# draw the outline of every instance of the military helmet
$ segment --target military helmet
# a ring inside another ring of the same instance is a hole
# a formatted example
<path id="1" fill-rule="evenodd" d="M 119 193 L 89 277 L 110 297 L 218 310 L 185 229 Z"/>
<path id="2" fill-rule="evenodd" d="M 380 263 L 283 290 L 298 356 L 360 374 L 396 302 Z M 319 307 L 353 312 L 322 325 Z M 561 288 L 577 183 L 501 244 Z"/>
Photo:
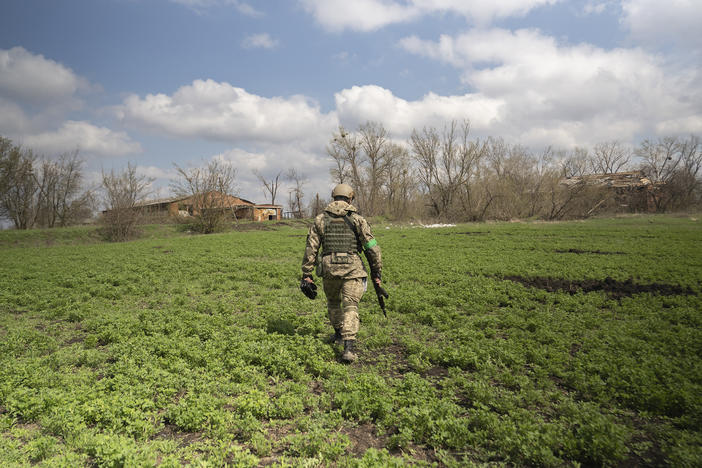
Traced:
<path id="1" fill-rule="evenodd" d="M 354 192 L 351 186 L 347 184 L 343 183 L 335 186 L 332 192 L 332 198 L 339 196 L 345 197 L 350 200 L 354 198 Z"/>

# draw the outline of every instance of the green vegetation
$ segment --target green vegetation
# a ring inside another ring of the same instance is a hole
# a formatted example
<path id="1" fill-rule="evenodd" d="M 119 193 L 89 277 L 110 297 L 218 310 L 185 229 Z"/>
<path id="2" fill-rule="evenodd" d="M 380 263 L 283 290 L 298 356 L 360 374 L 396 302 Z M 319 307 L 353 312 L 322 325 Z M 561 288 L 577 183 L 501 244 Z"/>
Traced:
<path id="1" fill-rule="evenodd" d="M 406 466 L 536 465 L 541 466 L 702 465 L 702 248 L 702 222 L 690 218 L 653 216 L 565 223 L 494 223 L 429 229 L 407 226 L 374 226 L 384 256 L 389 320 L 384 320 L 371 290 L 362 300 L 359 360 L 349 367 L 338 362 L 339 351 L 325 341 L 329 334 L 323 300 L 308 301 L 297 289 L 306 229 L 299 224 L 202 236 L 162 228 L 133 243 L 105 244 L 86 227 L 52 231 L 60 241 L 45 242 L 44 231 L 0 232 L 0 461 L 5 465 L 76 466 L 258 466 Z"/>

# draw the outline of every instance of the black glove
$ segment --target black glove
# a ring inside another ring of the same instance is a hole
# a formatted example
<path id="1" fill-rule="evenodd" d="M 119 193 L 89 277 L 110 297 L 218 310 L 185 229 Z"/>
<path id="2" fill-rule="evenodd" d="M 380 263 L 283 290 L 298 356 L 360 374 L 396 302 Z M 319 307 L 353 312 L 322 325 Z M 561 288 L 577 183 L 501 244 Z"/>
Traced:
<path id="1" fill-rule="evenodd" d="M 304 276 L 300 284 L 300 288 L 303 293 L 310 299 L 315 299 L 317 295 L 317 287 L 315 283 L 307 281 Z"/>

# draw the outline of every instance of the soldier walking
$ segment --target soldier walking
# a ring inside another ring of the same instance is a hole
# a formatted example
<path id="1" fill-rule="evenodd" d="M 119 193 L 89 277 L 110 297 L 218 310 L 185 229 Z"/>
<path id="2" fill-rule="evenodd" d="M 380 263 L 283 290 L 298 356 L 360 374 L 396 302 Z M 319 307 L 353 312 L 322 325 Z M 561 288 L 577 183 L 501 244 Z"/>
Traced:
<path id="1" fill-rule="evenodd" d="M 316 270 L 317 275 L 322 277 L 324 290 L 327 300 L 328 315 L 335 332 L 334 341 L 339 345 L 343 344 L 344 349 L 341 359 L 346 362 L 354 362 L 357 357 L 355 352 L 356 338 L 360 325 L 358 305 L 367 286 L 367 273 L 359 253 L 364 252 L 369 262 L 372 280 L 380 287 L 382 266 L 380 249 L 366 220 L 358 214 L 356 209 L 351 203 L 354 197 L 353 188 L 346 184 L 339 184 L 332 191 L 333 200 L 315 220 L 308 233 L 302 267 L 301 289 L 306 293 L 316 288 L 311 273 Z"/>

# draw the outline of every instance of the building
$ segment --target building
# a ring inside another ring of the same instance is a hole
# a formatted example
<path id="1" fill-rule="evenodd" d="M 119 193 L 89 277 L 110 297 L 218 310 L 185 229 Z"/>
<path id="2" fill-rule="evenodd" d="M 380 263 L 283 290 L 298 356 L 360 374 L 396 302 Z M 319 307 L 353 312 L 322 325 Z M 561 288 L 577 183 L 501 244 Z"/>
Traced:
<path id="1" fill-rule="evenodd" d="M 146 215 L 165 215 L 185 217 L 196 215 L 203 205 L 213 208 L 229 211 L 239 220 L 265 221 L 282 219 L 282 205 L 262 204 L 256 204 L 248 200 L 237 197 L 216 192 L 210 192 L 205 195 L 206 201 L 202 202 L 202 196 L 193 195 L 189 196 L 168 198 L 146 201 L 137 205 L 136 208 L 140 208 Z"/>
<path id="2" fill-rule="evenodd" d="M 587 187 L 593 187 L 601 190 L 601 200 L 589 212 L 593 212 L 601 206 L 612 204 L 616 207 L 632 209 L 636 211 L 655 211 L 655 199 L 664 183 L 654 183 L 641 171 L 624 172 L 603 174 L 593 174 L 576 177 L 563 178 L 559 183 L 574 191 Z"/>

